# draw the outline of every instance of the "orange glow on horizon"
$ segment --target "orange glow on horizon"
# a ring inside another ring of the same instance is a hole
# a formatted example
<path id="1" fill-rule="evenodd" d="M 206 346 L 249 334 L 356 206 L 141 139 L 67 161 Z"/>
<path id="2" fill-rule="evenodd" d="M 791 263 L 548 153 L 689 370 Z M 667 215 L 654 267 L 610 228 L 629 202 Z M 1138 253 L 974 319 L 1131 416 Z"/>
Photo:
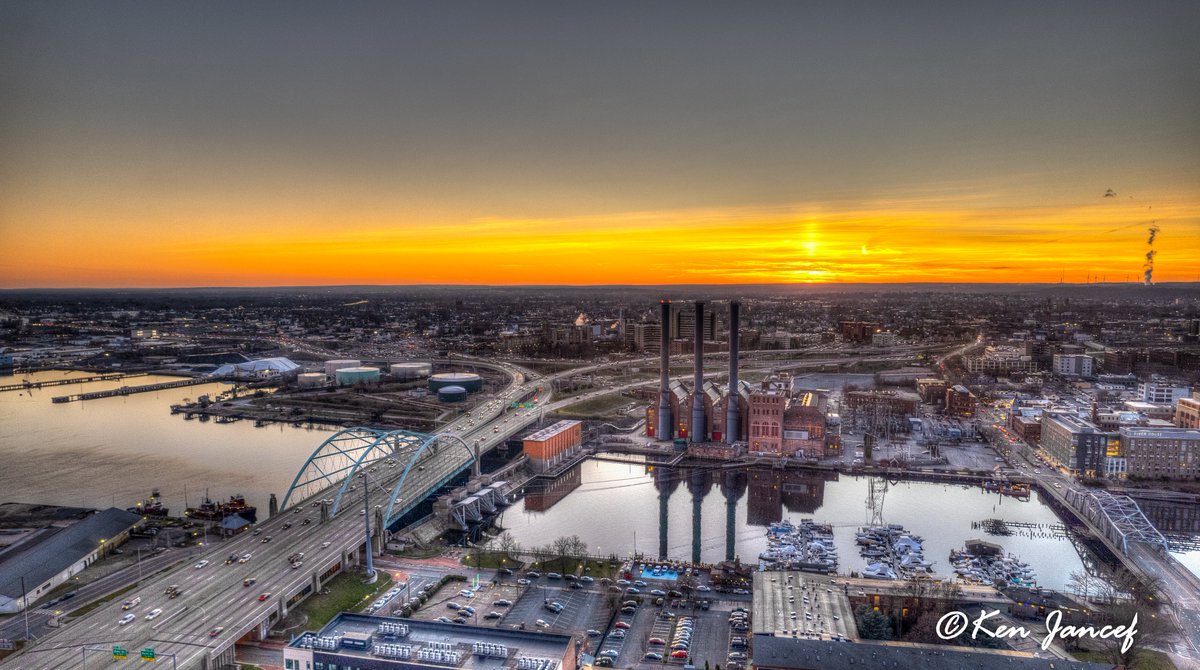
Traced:
<path id="1" fill-rule="evenodd" d="M 1 228 L 7 260 L 0 272 L 0 287 L 134 287 L 386 284 L 725 284 L 748 283 L 1027 282 L 1141 281 L 1148 226 L 1155 220 L 1161 230 L 1156 240 L 1155 281 L 1196 281 L 1200 262 L 1200 201 L 1156 202 L 1152 217 L 1144 204 L 1112 202 L 1066 207 L 977 206 L 916 200 L 874 203 L 855 207 L 823 205 L 644 212 L 541 219 L 458 218 L 447 214 L 417 224 L 379 213 L 350 215 L 341 223 L 331 214 L 208 215 L 173 227 L 150 217 L 113 222 L 72 215 L 70 225 L 44 213 L 34 225 Z"/>

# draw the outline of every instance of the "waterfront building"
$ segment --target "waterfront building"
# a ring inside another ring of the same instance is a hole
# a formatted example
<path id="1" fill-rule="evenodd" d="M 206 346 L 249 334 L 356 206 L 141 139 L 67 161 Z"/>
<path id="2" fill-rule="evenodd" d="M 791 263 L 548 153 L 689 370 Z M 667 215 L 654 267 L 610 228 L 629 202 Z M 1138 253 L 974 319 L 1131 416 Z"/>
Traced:
<path id="1" fill-rule="evenodd" d="M 319 631 L 305 633 L 295 638 L 283 649 L 284 667 L 289 670 L 399 670 L 434 667 L 468 670 L 485 670 L 503 667 L 518 670 L 576 670 L 576 643 L 571 635 L 388 617 L 341 613 Z"/>
<path id="2" fill-rule="evenodd" d="M 22 611 L 27 603 L 32 603 L 65 582 L 126 541 L 130 530 L 142 520 L 138 514 L 115 508 L 109 508 L 64 526 L 60 523 L 38 524 L 43 527 L 10 529 L 21 539 L 0 552 L 0 613 L 12 613 Z"/>
<path id="3" fill-rule="evenodd" d="M 1153 428 L 1131 427 L 1120 429 L 1120 448 L 1127 462 L 1127 471 L 1129 476 L 1158 479 L 1195 479 L 1200 477 L 1200 430 L 1184 428 Z"/>
<path id="4" fill-rule="evenodd" d="M 1110 443 L 1116 443 L 1119 439 L 1117 434 L 1103 431 L 1094 424 L 1071 413 L 1055 411 L 1045 411 L 1042 416 L 1040 446 L 1049 456 L 1073 475 L 1079 476 L 1096 477 L 1105 472 L 1104 460 L 1110 449 Z M 1111 449 L 1117 449 L 1118 445 L 1114 444 Z"/>
<path id="5" fill-rule="evenodd" d="M 524 451 L 533 470 L 538 473 L 549 471 L 559 464 L 567 461 L 576 456 L 582 449 L 582 422 L 573 420 L 563 420 L 527 436 L 523 440 Z"/>

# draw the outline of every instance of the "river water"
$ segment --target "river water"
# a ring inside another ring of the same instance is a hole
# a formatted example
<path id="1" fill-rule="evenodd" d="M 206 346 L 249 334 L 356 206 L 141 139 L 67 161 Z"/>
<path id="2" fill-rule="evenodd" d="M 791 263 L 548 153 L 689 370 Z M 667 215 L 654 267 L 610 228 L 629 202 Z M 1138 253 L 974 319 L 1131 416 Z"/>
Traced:
<path id="1" fill-rule="evenodd" d="M 875 488 L 877 517 L 868 511 L 869 479 L 844 477 L 831 482 L 800 473 L 769 470 L 728 475 L 704 468 L 648 472 L 646 466 L 589 460 L 555 484 L 532 491 L 503 514 L 502 522 L 523 546 L 544 545 L 561 535 L 580 535 L 595 552 L 625 554 L 635 550 L 654 556 L 660 551 L 660 515 L 665 500 L 666 554 L 684 560 L 694 555 L 694 499 L 699 501 L 699 553 L 703 561 L 721 561 L 726 555 L 728 500 L 733 499 L 734 553 L 749 562 L 765 548 L 765 524 L 782 519 L 812 518 L 835 525 L 842 572 L 864 567 L 853 544 L 853 530 L 874 520 L 900 524 L 926 539 L 926 557 L 945 572 L 948 552 L 974 536 L 996 541 L 1034 567 L 1044 585 L 1061 589 L 1070 573 L 1082 564 L 1071 542 L 1039 530 L 1017 529 L 1017 534 L 993 539 L 970 524 L 990 518 L 1033 524 L 1057 524 L 1055 514 L 1035 498 L 1027 503 L 962 486 L 907 482 Z M 214 499 L 240 493 L 265 513 L 271 492 L 282 498 L 303 461 L 330 433 L 330 429 L 273 424 L 258 429 L 248 420 L 230 424 L 186 420 L 169 412 L 172 404 L 228 388 L 217 383 L 81 402 L 53 404 L 50 397 L 175 379 L 150 376 L 121 381 L 87 383 L 0 393 L 0 502 L 24 502 L 88 507 L 131 506 L 157 487 L 174 515 L 199 502 L 206 489 Z M 54 371 L 0 378 L 0 384 L 87 376 L 83 373 Z M 1200 552 L 1175 554 L 1200 575 Z"/>
<path id="2" fill-rule="evenodd" d="M 86 401 L 57 404 L 50 402 L 54 396 L 170 381 L 179 378 L 147 376 L 115 381 L 65 385 L 0 394 L 0 502 L 25 502 L 87 507 L 131 506 L 158 487 L 173 515 L 181 515 L 186 502 L 195 507 L 207 491 L 215 499 L 241 493 L 265 515 L 270 493 L 276 493 L 281 501 L 303 461 L 330 433 L 325 429 L 312 430 L 274 423 L 258 429 L 249 420 L 226 424 L 184 420 L 182 415 L 171 415 L 169 406 L 205 394 L 215 395 L 229 387 L 218 383 Z M 51 371 L 0 378 L 0 384 L 89 376 L 88 373 Z"/>
<path id="3" fill-rule="evenodd" d="M 1033 567 L 1042 586 L 1063 590 L 1072 572 L 1084 568 L 1081 558 L 1073 542 L 1051 528 L 1061 523 L 1053 511 L 1035 496 L 1024 502 L 976 487 L 918 482 L 887 483 L 877 478 L 841 477 L 831 480 L 799 472 L 767 469 L 724 472 L 710 468 L 649 469 L 643 464 L 588 460 L 549 486 L 531 486 L 523 499 L 505 511 L 500 522 L 523 547 L 543 546 L 559 536 L 580 535 L 593 553 L 626 555 L 632 552 L 690 560 L 697 554 L 702 562 L 717 562 L 727 558 L 727 543 L 732 534 L 734 556 L 752 563 L 767 546 L 765 527 L 774 521 L 810 519 L 833 525 L 842 574 L 867 566 L 856 548 L 854 532 L 862 526 L 880 522 L 902 525 L 910 532 L 923 537 L 926 560 L 934 561 L 934 572 L 947 577 L 951 570 L 947 555 L 972 537 L 997 542 Z M 997 518 L 1013 524 L 1010 536 L 990 536 L 972 523 Z M 1180 555 L 1195 572 L 1200 566 L 1196 552 Z"/>

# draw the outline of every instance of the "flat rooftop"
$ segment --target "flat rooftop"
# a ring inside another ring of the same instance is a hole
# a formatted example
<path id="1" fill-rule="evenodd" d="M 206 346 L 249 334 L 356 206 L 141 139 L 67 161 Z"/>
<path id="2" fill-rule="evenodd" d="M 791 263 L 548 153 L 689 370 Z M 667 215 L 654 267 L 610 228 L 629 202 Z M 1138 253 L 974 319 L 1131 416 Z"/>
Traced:
<path id="1" fill-rule="evenodd" d="M 443 662 L 435 664 L 442 667 L 469 670 L 499 670 L 512 667 L 516 658 L 551 659 L 556 669 L 567 652 L 574 653 L 573 636 L 535 631 L 485 627 L 400 618 L 341 613 L 317 633 L 308 632 L 294 639 L 288 646 L 292 648 L 309 648 L 305 640 L 313 637 L 338 638 L 367 648 L 357 649 L 339 645 L 334 649 L 314 648 L 314 652 L 368 659 L 387 659 L 371 652 L 375 645 L 408 646 L 412 651 L 412 660 L 417 663 L 417 653 L 422 649 L 449 649 L 459 653 L 460 658 L 456 666 Z M 504 647 L 504 656 L 482 656 L 471 652 L 476 642 Z M 380 633 L 381 624 L 393 626 L 402 625 L 407 627 L 407 635 L 387 637 Z"/>
<path id="2" fill-rule="evenodd" d="M 523 440 L 541 441 L 563 432 L 581 423 L 575 420 L 562 420 L 552 425 L 526 436 Z"/>
<path id="3" fill-rule="evenodd" d="M 830 577 L 796 571 L 754 572 L 753 581 L 752 630 L 754 634 L 832 640 L 839 636 L 854 640 L 858 639 L 852 607 L 844 589 L 833 585 Z"/>
<path id="4" fill-rule="evenodd" d="M 1164 427 L 1162 428 L 1122 427 L 1119 432 L 1124 436 L 1135 438 L 1150 438 L 1184 440 L 1200 440 L 1200 430 L 1179 428 L 1170 428 Z"/>

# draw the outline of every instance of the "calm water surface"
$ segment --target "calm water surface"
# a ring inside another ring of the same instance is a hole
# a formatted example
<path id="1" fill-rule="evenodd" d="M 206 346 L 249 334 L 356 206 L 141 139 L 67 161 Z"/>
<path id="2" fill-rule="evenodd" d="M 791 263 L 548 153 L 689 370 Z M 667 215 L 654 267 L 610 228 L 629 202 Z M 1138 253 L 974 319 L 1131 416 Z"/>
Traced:
<path id="1" fill-rule="evenodd" d="M 709 470 L 677 469 L 670 478 L 647 471 L 644 465 L 587 460 L 559 486 L 546 493 L 532 493 L 506 511 L 501 522 L 522 546 L 544 545 L 560 535 L 580 535 L 595 553 L 625 555 L 634 551 L 657 557 L 660 547 L 660 494 L 666 494 L 666 556 L 689 560 L 693 555 L 695 513 L 698 499 L 701 561 L 714 562 L 725 559 L 731 499 L 735 556 L 753 562 L 766 547 L 765 524 L 784 518 L 794 521 L 809 518 L 833 525 L 840 558 L 839 571 L 861 570 L 866 565 L 854 543 L 854 532 L 873 518 L 868 512 L 869 478 L 842 477 L 834 481 L 769 470 L 744 473 L 741 479 Z M 1072 542 L 1049 532 L 1017 529 L 1014 535 L 994 538 L 973 527 L 972 523 L 995 517 L 1010 522 L 1050 525 L 1060 523 L 1054 512 L 1035 497 L 1026 503 L 973 487 L 916 482 L 888 484 L 880 506 L 883 522 L 900 524 L 913 533 L 924 537 L 925 555 L 939 575 L 949 575 L 949 550 L 960 549 L 969 537 L 995 541 L 1033 567 L 1042 586 L 1063 589 L 1072 571 L 1082 570 L 1082 562 Z"/>
<path id="2" fill-rule="evenodd" d="M 146 497 L 152 488 L 159 488 L 173 515 L 183 512 L 185 499 L 195 507 L 207 488 L 214 499 L 242 493 L 265 514 L 270 492 L 282 498 L 300 466 L 329 432 L 275 424 L 256 429 L 251 421 L 228 424 L 184 420 L 182 415 L 171 415 L 169 406 L 205 394 L 215 395 L 228 388 L 225 384 L 213 383 L 156 392 L 61 404 L 51 403 L 53 396 L 169 381 L 178 378 L 148 376 L 119 381 L 66 385 L 0 394 L 0 500 L 90 507 L 129 506 Z M 2 384 L 88 376 L 84 373 L 54 371 L 0 378 Z"/>

